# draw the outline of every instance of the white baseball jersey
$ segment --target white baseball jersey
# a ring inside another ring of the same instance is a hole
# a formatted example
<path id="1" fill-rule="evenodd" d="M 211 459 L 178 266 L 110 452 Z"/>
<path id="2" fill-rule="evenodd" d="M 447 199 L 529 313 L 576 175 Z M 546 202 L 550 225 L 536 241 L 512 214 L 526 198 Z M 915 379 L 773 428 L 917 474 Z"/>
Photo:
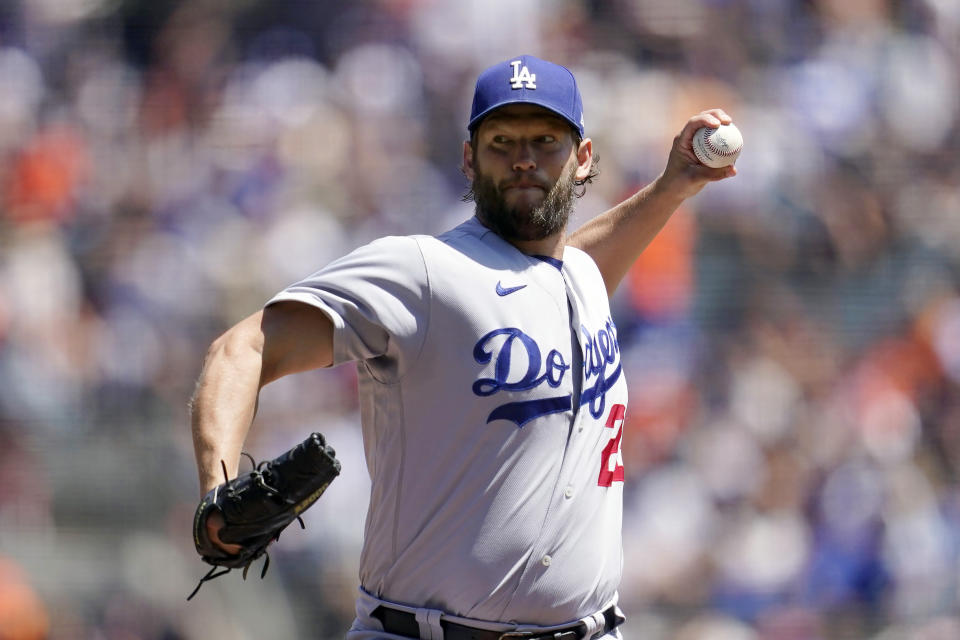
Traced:
<path id="1" fill-rule="evenodd" d="M 360 571 L 362 589 L 385 600 L 433 608 L 473 619 L 552 625 L 591 615 L 615 600 L 622 567 L 621 530 L 623 468 L 618 454 L 628 394 L 604 284 L 594 261 L 582 251 L 566 247 L 562 263 L 524 254 L 473 219 L 440 236 L 391 237 L 372 242 L 280 293 L 270 301 L 297 300 L 324 310 L 334 324 L 334 361 L 358 361 L 363 439 L 372 485 Z"/>

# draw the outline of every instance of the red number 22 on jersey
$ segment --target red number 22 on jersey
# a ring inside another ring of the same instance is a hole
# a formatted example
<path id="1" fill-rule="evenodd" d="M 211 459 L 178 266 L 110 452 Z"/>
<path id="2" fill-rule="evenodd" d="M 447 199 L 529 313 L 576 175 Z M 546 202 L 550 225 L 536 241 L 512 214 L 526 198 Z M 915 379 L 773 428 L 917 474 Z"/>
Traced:
<path id="1" fill-rule="evenodd" d="M 598 486 L 609 487 L 616 481 L 624 482 L 624 470 L 620 448 L 626 407 L 622 404 L 614 404 L 611 408 L 605 426 L 615 430 L 614 434 L 604 448 L 602 453 L 600 474 L 598 480 Z"/>

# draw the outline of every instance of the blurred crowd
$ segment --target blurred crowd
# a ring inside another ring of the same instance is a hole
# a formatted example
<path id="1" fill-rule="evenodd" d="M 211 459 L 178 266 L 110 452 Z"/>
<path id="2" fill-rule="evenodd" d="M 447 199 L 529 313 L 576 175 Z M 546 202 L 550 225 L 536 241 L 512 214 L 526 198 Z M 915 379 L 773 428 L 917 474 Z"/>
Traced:
<path id="1" fill-rule="evenodd" d="M 737 178 L 710 186 L 681 209 L 635 266 L 612 301 L 631 395 L 623 452 L 626 468 L 625 559 L 621 606 L 629 616 L 626 637 L 650 640 L 946 640 L 960 637 L 960 234 L 960 5 L 950 0 L 184 0 L 6 0 L 0 4 L 0 639 L 339 638 L 350 624 L 368 484 L 359 437 L 354 371 L 348 367 L 296 376 L 266 387 L 247 449 L 269 458 L 320 429 L 344 460 L 344 475 L 275 550 L 265 581 L 227 575 L 184 600 L 205 569 L 193 551 L 189 525 L 197 496 L 187 405 L 209 341 L 282 288 L 356 246 L 385 234 L 438 233 L 472 214 L 458 166 L 474 77 L 481 68 L 523 52 L 573 68 L 584 95 L 587 131 L 599 152 L 601 176 L 577 205 L 575 227 L 656 177 L 683 122 L 705 108 L 722 107 L 746 137 Z"/>

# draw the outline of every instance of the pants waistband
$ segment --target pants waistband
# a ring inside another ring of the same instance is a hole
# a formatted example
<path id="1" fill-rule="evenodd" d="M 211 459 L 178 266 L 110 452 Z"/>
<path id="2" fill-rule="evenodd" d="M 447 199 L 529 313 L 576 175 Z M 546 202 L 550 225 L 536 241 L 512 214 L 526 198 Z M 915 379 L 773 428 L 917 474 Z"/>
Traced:
<path id="1" fill-rule="evenodd" d="M 443 640 L 583 640 L 600 637 L 618 627 L 624 620 L 618 613 L 614 605 L 595 616 L 599 625 L 592 633 L 586 623 L 580 621 L 569 626 L 548 631 L 493 631 L 464 625 L 441 619 L 439 623 L 443 631 Z M 420 624 L 415 614 L 397 609 L 382 604 L 373 610 L 372 616 L 381 622 L 384 631 L 393 634 L 421 640 Z"/>

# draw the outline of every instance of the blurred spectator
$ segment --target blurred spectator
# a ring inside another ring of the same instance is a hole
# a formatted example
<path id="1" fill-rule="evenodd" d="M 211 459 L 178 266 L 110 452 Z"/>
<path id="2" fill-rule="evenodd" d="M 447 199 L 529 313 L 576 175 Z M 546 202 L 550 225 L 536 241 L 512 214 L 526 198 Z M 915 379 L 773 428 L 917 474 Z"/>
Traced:
<path id="1" fill-rule="evenodd" d="M 50 625 L 47 611 L 21 568 L 8 558 L 0 555 L 0 637 L 4 640 L 45 640 L 48 636 Z"/>

